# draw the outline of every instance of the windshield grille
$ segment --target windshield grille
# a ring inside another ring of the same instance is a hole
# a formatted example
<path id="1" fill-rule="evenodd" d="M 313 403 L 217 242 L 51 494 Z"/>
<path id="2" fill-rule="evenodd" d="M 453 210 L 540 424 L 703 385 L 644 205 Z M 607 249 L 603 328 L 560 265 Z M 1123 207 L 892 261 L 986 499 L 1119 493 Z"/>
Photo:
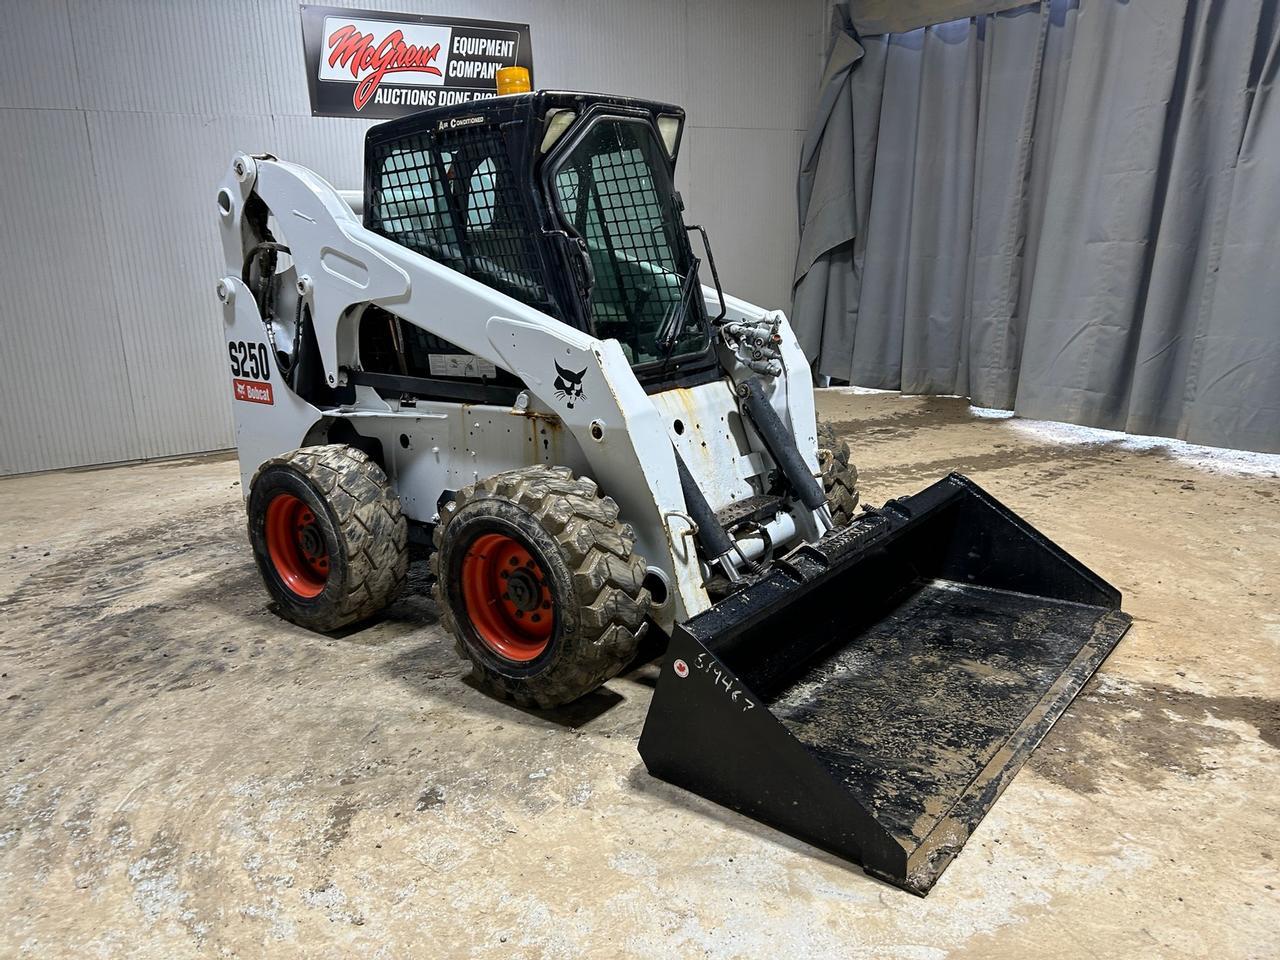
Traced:
<path id="1" fill-rule="evenodd" d="M 671 354 L 656 342 L 666 322 L 682 309 L 682 291 L 690 269 L 680 223 L 660 146 L 647 123 L 612 118 L 595 123 L 555 170 L 554 184 L 561 213 L 587 245 L 595 278 L 591 299 L 592 320 L 598 337 L 618 339 L 633 366 L 660 360 Z M 701 322 L 685 322 L 673 349 L 676 354 L 703 349 L 706 341 Z M 690 298 L 688 321 L 701 318 L 701 300 L 696 295 Z"/>

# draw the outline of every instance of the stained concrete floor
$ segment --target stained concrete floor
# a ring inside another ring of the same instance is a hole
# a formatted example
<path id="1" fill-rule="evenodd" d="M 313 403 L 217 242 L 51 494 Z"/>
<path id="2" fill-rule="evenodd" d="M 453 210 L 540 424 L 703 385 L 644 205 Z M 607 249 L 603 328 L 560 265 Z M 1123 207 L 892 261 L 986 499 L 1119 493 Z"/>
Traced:
<path id="1" fill-rule="evenodd" d="M 269 613 L 245 543 L 235 461 L 222 457 L 0 480 L 0 957 L 870 957 L 1274 957 L 1280 954 L 1280 490 L 1274 458 L 1219 458 L 1204 466 L 1170 450 L 972 415 L 962 401 L 825 393 L 819 406 L 853 442 L 869 501 L 912 492 L 954 467 L 971 475 L 1119 586 L 1136 625 L 1010 787 L 926 900 L 914 898 L 814 849 L 648 778 L 635 750 L 656 667 L 638 669 L 578 707 L 549 717 L 496 704 L 469 685 L 428 599 L 410 594 L 377 623 L 335 638 L 307 634 Z"/>

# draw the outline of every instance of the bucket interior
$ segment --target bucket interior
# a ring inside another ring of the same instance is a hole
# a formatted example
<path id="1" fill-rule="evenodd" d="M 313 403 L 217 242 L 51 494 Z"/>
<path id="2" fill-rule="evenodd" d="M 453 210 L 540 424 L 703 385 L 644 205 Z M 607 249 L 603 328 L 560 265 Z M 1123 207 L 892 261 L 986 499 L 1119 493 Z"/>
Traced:
<path id="1" fill-rule="evenodd" d="M 823 629 L 835 641 L 797 670 L 773 677 L 766 691 L 754 686 L 773 715 L 904 848 L 916 848 L 944 819 L 1070 666 L 1096 627 L 1100 610 L 1085 605 L 939 580 L 911 582 L 865 622 L 851 627 L 844 613 L 851 598 L 863 594 L 856 584 L 832 582 L 810 601 L 829 608 Z M 729 664 L 751 687 L 752 666 Z"/>
<path id="2" fill-rule="evenodd" d="M 715 690 L 662 677 L 640 747 L 652 772 L 863 863 L 869 871 L 918 893 L 926 892 L 1024 761 L 1129 625 L 1117 591 L 963 477 L 953 475 L 911 498 L 888 505 L 814 548 L 777 565 L 766 577 L 677 629 L 672 654 L 698 664 L 705 649 L 741 688 L 766 715 L 748 719 L 722 707 Z M 741 749 L 740 761 L 716 752 Z"/>

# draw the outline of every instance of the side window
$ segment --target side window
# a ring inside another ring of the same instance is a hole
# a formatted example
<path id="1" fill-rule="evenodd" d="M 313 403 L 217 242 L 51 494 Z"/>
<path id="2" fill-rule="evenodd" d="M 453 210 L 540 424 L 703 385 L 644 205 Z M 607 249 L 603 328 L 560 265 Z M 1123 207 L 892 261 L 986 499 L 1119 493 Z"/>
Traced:
<path id="1" fill-rule="evenodd" d="M 396 242 L 539 309 L 557 312 L 543 281 L 538 228 L 531 222 L 518 176 L 513 169 L 509 148 L 499 128 L 486 127 L 408 135 L 402 141 L 379 144 L 368 165 L 377 174 L 368 216 L 372 228 Z"/>
<path id="2" fill-rule="evenodd" d="M 400 150 L 388 156 L 381 166 L 381 187 L 378 200 L 382 229 L 390 234 L 431 236 L 436 242 L 448 242 L 450 229 L 446 209 L 446 199 L 434 171 L 429 153 L 418 150 Z"/>
<path id="3" fill-rule="evenodd" d="M 493 225 L 496 194 L 496 176 L 493 159 L 487 158 L 476 167 L 469 180 L 467 195 L 467 231 L 474 229 L 487 229 Z"/>

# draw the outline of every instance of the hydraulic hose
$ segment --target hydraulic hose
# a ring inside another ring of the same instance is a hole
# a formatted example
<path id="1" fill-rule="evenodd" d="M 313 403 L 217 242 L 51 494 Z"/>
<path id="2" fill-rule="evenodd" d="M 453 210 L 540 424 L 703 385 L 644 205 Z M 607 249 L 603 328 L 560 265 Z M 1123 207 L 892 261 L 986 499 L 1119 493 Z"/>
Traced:
<path id="1" fill-rule="evenodd" d="M 717 560 L 734 549 L 734 544 L 719 522 L 709 504 L 678 451 L 674 451 L 677 463 L 679 477 L 687 510 L 697 527 L 697 540 L 709 560 Z"/>
<path id="2" fill-rule="evenodd" d="M 766 398 L 759 378 L 752 377 L 738 386 L 738 392 L 743 401 L 744 411 L 755 427 L 774 461 L 782 472 L 789 487 L 807 508 L 815 511 L 825 505 L 826 498 L 822 488 L 812 475 L 797 448 L 794 436 L 787 428 Z"/>

